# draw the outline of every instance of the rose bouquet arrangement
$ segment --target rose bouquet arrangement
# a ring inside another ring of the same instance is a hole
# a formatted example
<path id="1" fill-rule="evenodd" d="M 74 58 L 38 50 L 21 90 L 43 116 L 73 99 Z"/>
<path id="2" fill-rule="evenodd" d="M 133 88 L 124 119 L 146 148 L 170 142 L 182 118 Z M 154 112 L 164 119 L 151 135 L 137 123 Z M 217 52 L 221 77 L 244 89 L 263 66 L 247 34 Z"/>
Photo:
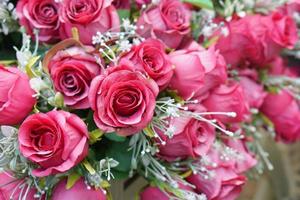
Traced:
<path id="1" fill-rule="evenodd" d="M 112 199 L 110 181 L 130 178 L 136 176 L 142 176 L 150 183 L 131 197 L 143 200 L 157 199 L 216 200 L 232 200 L 237 199 L 248 177 L 256 177 L 266 169 L 272 170 L 273 166 L 262 144 L 262 138 L 273 139 L 278 142 L 291 143 L 300 140 L 300 110 L 299 106 L 300 82 L 297 69 L 287 58 L 299 59 L 298 31 L 300 6 L 300 1 L 220 0 L 135 0 L 19 0 L 15 2 L 4 0 L 0 6 L 2 44 L 12 34 L 23 35 L 14 48 L 16 53 L 11 60 L 4 58 L 0 62 L 0 168 L 0 199 L 7 200 L 27 199 L 80 200 Z"/>

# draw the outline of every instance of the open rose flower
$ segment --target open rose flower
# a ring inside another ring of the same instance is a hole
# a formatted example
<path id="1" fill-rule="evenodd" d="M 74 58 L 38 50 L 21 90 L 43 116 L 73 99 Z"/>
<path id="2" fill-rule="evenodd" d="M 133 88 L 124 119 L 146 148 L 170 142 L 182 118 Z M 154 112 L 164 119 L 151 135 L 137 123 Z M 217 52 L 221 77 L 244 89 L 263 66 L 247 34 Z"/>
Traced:
<path id="1" fill-rule="evenodd" d="M 224 83 L 227 79 L 226 64 L 222 56 L 212 47 L 208 50 L 204 50 L 197 47 L 190 47 L 189 49 L 176 51 L 170 54 L 171 61 L 175 67 L 174 71 L 174 75 L 170 83 L 170 88 L 177 91 L 179 95 L 185 99 L 196 98 L 200 97 L 206 93 L 210 90 Z"/>
<path id="2" fill-rule="evenodd" d="M 288 142 L 294 142 L 300 139 L 300 111 L 299 106 L 297 102 L 290 92 L 286 90 L 282 90 L 277 94 L 268 94 L 262 106 L 261 110 L 273 123 L 275 127 L 276 135 L 277 140 Z"/>
<path id="3" fill-rule="evenodd" d="M 169 123 L 169 131 L 172 131 L 173 137 L 169 139 L 162 131 L 157 131 L 162 140 L 166 143 L 159 146 L 159 156 L 168 161 L 173 161 L 177 159 L 197 158 L 197 157 L 206 155 L 215 140 L 215 129 L 207 123 L 192 118 L 184 117 L 178 118 L 172 118 Z M 197 105 L 195 112 L 205 112 L 205 107 L 204 109 L 201 105 Z"/>
<path id="4" fill-rule="evenodd" d="M 146 38 L 150 38 L 150 37 L 159 39 L 163 41 L 168 47 L 173 48 L 177 48 L 180 44 L 185 36 L 190 33 L 190 17 L 191 15 L 189 10 L 185 6 L 185 5 L 178 0 L 162 0 L 159 4 L 151 7 L 144 12 L 139 19 L 137 24 L 139 28 L 137 32 Z"/>
<path id="5" fill-rule="evenodd" d="M 27 192 L 26 200 L 36 200 L 35 196 L 36 192 L 37 192 L 35 188 L 30 188 L 30 184 L 29 186 L 26 182 L 28 180 L 24 179 L 18 179 L 13 176 L 12 173 L 3 171 L 5 172 L 3 172 L 0 173 L 0 200 L 10 200 L 8 199 L 15 200 L 20 198 L 18 197 L 24 198 L 25 193 L 24 190 L 27 190 L 28 188 L 28 194 Z M 22 193 L 22 191 L 20 186 L 24 186 L 24 189 Z M 43 197 L 40 199 L 44 199 Z"/>
<path id="6" fill-rule="evenodd" d="M 109 30 L 118 31 L 120 23 L 118 14 L 114 6 L 111 6 L 112 0 L 63 0 L 60 11 L 60 20 L 62 23 L 60 30 L 60 35 L 62 39 L 68 38 L 72 37 L 72 28 L 77 28 L 81 42 L 85 44 L 92 44 L 92 37 L 98 32 L 105 32 Z"/>
<path id="7" fill-rule="evenodd" d="M 60 24 L 58 18 L 58 14 L 59 4 L 54 0 L 19 0 L 16 9 L 20 24 L 25 27 L 27 33 L 33 37 L 34 35 L 34 29 L 38 29 L 39 41 L 47 43 L 51 43 L 55 42 L 59 40 L 59 28 Z"/>
<path id="8" fill-rule="evenodd" d="M 228 84 L 219 86 L 219 87 L 213 90 L 210 94 L 208 98 L 203 101 L 203 105 L 207 108 L 208 111 L 213 112 L 228 112 L 226 113 L 234 112 L 237 116 L 233 117 L 222 115 L 214 115 L 214 117 L 223 123 L 236 123 L 241 122 L 247 118 L 249 113 L 249 106 L 247 102 L 246 101 L 244 92 L 242 87 L 236 82 L 229 82 Z"/>
<path id="9" fill-rule="evenodd" d="M 173 69 L 170 60 L 168 56 L 165 52 L 165 47 L 159 40 L 149 39 L 137 46 L 134 46 L 129 52 L 122 56 L 120 60 L 120 64 L 124 64 L 128 63 L 136 69 L 144 73 L 154 80 L 155 80 L 161 90 L 165 89 L 168 85 L 172 77 L 173 73 Z"/>
<path id="10" fill-rule="evenodd" d="M 20 151 L 24 157 L 39 165 L 38 169 L 33 170 L 34 176 L 42 177 L 54 174 L 66 172 L 83 160 L 83 158 L 87 155 L 88 149 L 88 131 L 86 125 L 80 118 L 73 114 L 63 111 L 52 111 L 45 114 L 40 113 L 32 115 L 24 121 L 19 130 L 18 138 Z"/>
<path id="11" fill-rule="evenodd" d="M 105 132 L 111 132 L 116 131 L 121 135 L 125 135 L 125 136 L 134 134 L 146 127 L 153 117 L 155 105 L 155 100 L 159 91 L 157 84 L 152 79 L 148 79 L 140 73 L 125 65 L 112 67 L 107 70 L 106 74 L 95 78 L 92 82 L 89 98 L 92 109 L 95 111 L 94 115 L 94 119 L 98 127 Z"/>
<path id="12" fill-rule="evenodd" d="M 85 183 L 83 177 L 76 182 L 72 188 L 68 189 L 66 189 L 67 182 L 66 178 L 58 183 L 54 189 L 53 192 L 52 200 L 63 200 L 67 199 L 74 200 L 81 200 L 85 199 L 92 200 L 106 200 L 107 198 L 103 190 L 101 189 L 96 189 L 94 188 L 88 189 L 88 187 Z"/>
<path id="13" fill-rule="evenodd" d="M 50 61 L 47 67 L 48 69 L 56 91 L 63 93 L 65 104 L 75 109 L 85 109 L 90 107 L 88 99 L 89 88 L 91 83 L 92 79 L 101 73 L 101 66 L 97 62 L 95 53 L 93 55 L 94 48 L 90 47 L 78 47 L 74 46 L 63 50 L 58 51 L 50 58 Z"/>
<path id="14" fill-rule="evenodd" d="M 218 167 L 218 168 L 210 170 L 210 171 L 215 172 L 213 176 L 209 178 L 205 178 L 205 176 L 201 174 L 194 174 L 188 177 L 187 181 L 196 186 L 196 190 L 200 193 L 204 193 L 206 195 L 208 200 L 233 200 L 237 198 L 240 194 L 242 190 L 242 187 L 245 183 L 246 179 L 244 176 L 236 174 L 232 169 L 233 168 Z"/>
<path id="15" fill-rule="evenodd" d="M 16 125 L 22 122 L 32 110 L 37 100 L 32 96 L 36 93 L 31 89 L 28 76 L 15 67 L 10 67 L 6 68 L 0 65 L 0 125 Z"/>

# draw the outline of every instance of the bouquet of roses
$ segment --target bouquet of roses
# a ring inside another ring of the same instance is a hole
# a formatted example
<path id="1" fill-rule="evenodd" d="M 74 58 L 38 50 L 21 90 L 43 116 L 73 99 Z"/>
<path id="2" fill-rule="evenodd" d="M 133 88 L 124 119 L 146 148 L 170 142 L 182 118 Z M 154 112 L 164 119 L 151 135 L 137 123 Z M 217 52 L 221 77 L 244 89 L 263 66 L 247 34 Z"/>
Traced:
<path id="1" fill-rule="evenodd" d="M 233 200 L 238 197 L 248 176 L 255 176 L 273 167 L 262 144 L 262 138 L 273 139 L 279 142 L 290 143 L 300 139 L 300 81 L 297 70 L 288 60 L 299 58 L 298 27 L 300 23 L 300 1 L 256 0 L 103 0 L 19 0 L 15 2 L 3 0 L 0 6 L 2 44 L 10 34 L 22 33 L 22 39 L 15 47 L 15 59 L 0 61 L 0 168 L 0 200 L 64 199 L 81 200 L 111 199 L 110 181 L 130 178 L 138 175 L 144 177 L 150 184 L 137 192 L 136 199 L 147 200 L 153 199 L 220 200 Z"/>

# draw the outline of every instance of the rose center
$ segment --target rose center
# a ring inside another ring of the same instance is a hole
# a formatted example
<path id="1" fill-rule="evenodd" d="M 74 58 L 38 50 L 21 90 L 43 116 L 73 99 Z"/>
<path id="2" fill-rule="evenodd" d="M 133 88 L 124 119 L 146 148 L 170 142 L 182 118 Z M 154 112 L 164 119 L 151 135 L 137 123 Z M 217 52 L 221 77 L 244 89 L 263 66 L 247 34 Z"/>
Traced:
<path id="1" fill-rule="evenodd" d="M 135 113 L 138 109 L 140 104 L 139 100 L 140 98 L 138 92 L 134 91 L 121 91 L 118 95 L 117 99 L 116 97 L 113 104 L 114 109 L 118 115 L 123 116 L 130 116 Z"/>

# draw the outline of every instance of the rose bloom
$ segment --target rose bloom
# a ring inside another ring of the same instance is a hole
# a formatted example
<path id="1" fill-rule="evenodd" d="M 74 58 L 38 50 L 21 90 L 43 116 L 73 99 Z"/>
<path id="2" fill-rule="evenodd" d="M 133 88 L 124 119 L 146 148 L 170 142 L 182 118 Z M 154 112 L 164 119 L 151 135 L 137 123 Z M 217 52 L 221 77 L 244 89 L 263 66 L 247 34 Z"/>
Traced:
<path id="1" fill-rule="evenodd" d="M 173 161 L 179 158 L 182 159 L 186 159 L 189 157 L 195 158 L 200 156 L 204 156 L 209 150 L 215 140 L 216 135 L 215 134 L 215 129 L 210 125 L 206 122 L 203 122 L 192 118 L 184 117 L 174 118 L 170 119 L 169 126 L 174 129 L 174 135 L 172 138 L 168 138 L 163 132 L 159 130 L 157 131 L 162 140 L 166 142 L 165 146 L 162 143 L 159 147 L 159 151 L 158 156 L 168 161 Z M 205 108 L 200 105 L 195 105 L 197 106 L 194 112 L 205 112 Z"/>
<path id="2" fill-rule="evenodd" d="M 168 56 L 165 52 L 165 48 L 163 44 L 158 40 L 153 39 L 149 39 L 139 45 L 135 46 L 127 53 L 123 55 L 120 59 L 119 64 L 128 64 L 132 66 L 136 69 L 144 73 L 154 80 L 160 88 L 160 90 L 165 89 L 168 85 L 173 75 L 173 70 L 172 65 Z"/>
<path id="3" fill-rule="evenodd" d="M 223 123 L 236 123 L 244 121 L 247 117 L 249 113 L 249 106 L 245 98 L 245 95 L 243 89 L 239 84 L 240 83 L 234 82 L 232 81 L 225 85 L 222 85 L 215 89 L 211 92 L 208 98 L 203 101 L 203 105 L 206 107 L 209 112 L 234 112 L 236 113 L 236 117 L 232 117 L 223 115 L 213 115 L 213 117 Z"/>
<path id="4" fill-rule="evenodd" d="M 285 90 L 281 90 L 278 94 L 268 94 L 262 106 L 261 110 L 273 123 L 275 127 L 276 135 L 277 140 L 289 143 L 290 142 L 294 142 L 300 139 L 300 111 L 298 103 L 289 91 Z"/>
<path id="5" fill-rule="evenodd" d="M 59 4 L 54 1 L 56 0 L 18 0 L 16 10 L 20 25 L 24 26 L 28 34 L 34 37 L 34 29 L 37 29 L 39 32 L 39 41 L 47 43 L 54 43 L 59 40 L 59 28 L 60 24 L 58 18 L 58 14 Z"/>
<path id="6" fill-rule="evenodd" d="M 207 197 L 208 200 L 233 200 L 237 198 L 240 194 L 242 190 L 242 187 L 245 183 L 246 179 L 244 176 L 236 174 L 231 168 L 219 167 L 213 170 L 212 171 L 216 174 L 212 177 L 207 179 L 205 179 L 203 175 L 199 174 L 192 175 L 187 178 L 187 181 L 192 184 L 196 186 L 196 190 L 200 193 L 204 193 Z"/>
<path id="7" fill-rule="evenodd" d="M 175 65 L 174 75 L 170 83 L 170 88 L 176 91 L 181 97 L 185 99 L 196 98 L 205 94 L 205 93 L 221 84 L 225 83 L 227 79 L 226 64 L 222 56 L 212 47 L 207 50 L 202 50 L 198 47 L 192 47 L 185 50 L 179 50 L 174 52 L 170 54 L 171 62 Z"/>
<path id="8" fill-rule="evenodd" d="M 64 97 L 64 103 L 69 106 L 75 109 L 85 109 L 90 107 L 88 99 L 89 88 L 91 83 L 92 79 L 101 73 L 101 66 L 97 62 L 95 57 L 96 55 L 92 53 L 95 49 L 91 47 L 78 47 L 74 46 L 63 50 L 58 51 L 50 58 L 50 61 L 47 67 L 48 69 L 56 91 L 61 92 Z"/>
<path id="9" fill-rule="evenodd" d="M 297 78 L 298 76 L 298 72 L 292 68 L 290 67 L 288 67 L 288 62 L 281 57 L 276 57 L 269 65 L 269 69 L 268 73 L 271 75 L 278 76 L 285 76 Z"/>
<path id="10" fill-rule="evenodd" d="M 5 171 L 0 173 L 0 200 L 15 200 L 19 199 L 20 194 L 23 199 L 26 191 L 23 191 L 28 189 L 28 194 L 27 192 L 26 200 L 36 200 L 36 198 L 34 196 L 36 193 L 37 192 L 35 188 L 29 188 L 27 187 L 31 187 L 27 184 L 25 179 L 17 179 L 9 172 L 5 172 Z M 21 191 L 21 188 L 18 188 L 22 185 L 24 185 L 24 189 L 25 190 Z M 46 198 L 41 198 L 44 199 Z"/>
<path id="11" fill-rule="evenodd" d="M 86 125 L 80 118 L 73 114 L 63 111 L 52 111 L 45 114 L 40 113 L 32 115 L 24 121 L 19 130 L 18 138 L 20 151 L 24 157 L 39 165 L 38 169 L 33 170 L 33 175 L 40 177 L 48 176 L 48 175 L 66 172 L 83 160 L 83 158 L 88 154 L 88 131 Z"/>
<path id="12" fill-rule="evenodd" d="M 92 82 L 89 97 L 91 108 L 95 111 L 94 115 L 94 119 L 98 127 L 105 132 L 113 132 L 115 131 L 121 135 L 125 136 L 134 134 L 146 127 L 153 117 L 156 102 L 155 100 L 159 91 L 157 84 L 151 79 L 147 78 L 127 65 L 119 65 L 121 66 L 109 67 L 105 75 L 97 76 Z"/>
<path id="13" fill-rule="evenodd" d="M 0 125 L 16 125 L 22 122 L 26 117 L 32 110 L 37 100 L 32 96 L 36 93 L 31 89 L 28 76 L 15 67 L 9 67 L 5 68 L 4 66 L 0 65 Z"/>
<path id="14" fill-rule="evenodd" d="M 82 178 L 77 181 L 76 182 L 73 187 L 68 190 L 67 188 L 66 190 L 67 180 L 65 179 L 59 182 L 56 186 L 53 191 L 52 200 L 63 200 L 67 199 L 74 200 L 82 200 L 86 199 L 91 200 L 106 200 L 107 198 L 105 194 L 102 189 L 98 189 L 92 188 L 93 189 L 88 189 L 88 187 L 85 183 L 83 178 Z"/>
<path id="15" fill-rule="evenodd" d="M 112 3 L 112 5 L 114 5 L 116 9 L 130 9 L 130 0 L 113 0 Z"/>
<path id="16" fill-rule="evenodd" d="M 297 40 L 297 33 L 296 24 L 290 16 L 275 12 L 267 16 L 255 15 L 250 15 L 240 19 L 233 19 L 228 25 L 229 35 L 221 36 L 217 43 L 217 48 L 220 49 L 220 53 L 224 56 L 227 63 L 234 67 L 242 65 L 247 65 L 264 66 L 278 55 L 283 48 L 293 48 Z M 239 52 L 235 50 L 239 48 Z"/>
<path id="17" fill-rule="evenodd" d="M 157 5 L 155 5 L 144 11 L 139 19 L 137 24 L 139 28 L 138 31 L 139 34 L 146 38 L 156 38 L 162 40 L 168 47 L 173 48 L 177 48 L 180 44 L 185 36 L 187 36 L 190 32 L 190 22 L 191 14 L 189 10 L 185 6 L 185 5 L 178 0 L 163 0 Z"/>
<path id="18" fill-rule="evenodd" d="M 64 0 L 62 3 L 59 16 L 62 23 L 60 30 L 60 35 L 62 39 L 68 38 L 72 37 L 72 28 L 77 28 L 79 33 L 80 41 L 85 44 L 92 44 L 92 37 L 98 32 L 102 33 L 111 30 L 115 32 L 119 31 L 120 22 L 119 21 L 119 17 L 115 7 L 111 5 L 112 0 Z"/>

